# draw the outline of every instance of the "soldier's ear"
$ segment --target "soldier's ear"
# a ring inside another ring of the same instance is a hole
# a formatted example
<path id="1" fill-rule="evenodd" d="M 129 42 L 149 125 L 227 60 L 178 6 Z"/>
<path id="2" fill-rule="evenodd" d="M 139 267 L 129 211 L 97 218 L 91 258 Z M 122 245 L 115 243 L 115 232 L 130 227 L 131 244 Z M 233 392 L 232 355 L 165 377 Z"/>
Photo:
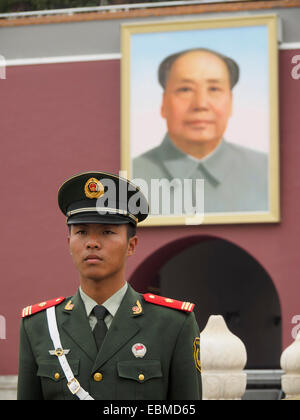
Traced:
<path id="1" fill-rule="evenodd" d="M 70 241 L 71 231 L 71 227 L 72 226 L 68 225 L 68 232 L 67 241 L 69 247 L 70 245 Z"/>
<path id="2" fill-rule="evenodd" d="M 67 241 L 70 255 L 73 256 L 70 245 L 70 234 L 67 238 Z"/>
<path id="3" fill-rule="evenodd" d="M 136 249 L 138 241 L 138 237 L 136 235 L 132 237 L 128 240 L 127 257 L 128 255 L 128 257 L 133 255 Z"/>

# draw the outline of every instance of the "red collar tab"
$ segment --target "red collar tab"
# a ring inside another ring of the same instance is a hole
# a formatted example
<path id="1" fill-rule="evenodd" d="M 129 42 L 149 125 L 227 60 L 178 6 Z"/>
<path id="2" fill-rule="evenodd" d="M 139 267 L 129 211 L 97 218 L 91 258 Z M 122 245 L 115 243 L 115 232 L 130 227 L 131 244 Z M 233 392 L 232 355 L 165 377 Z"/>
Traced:
<path id="1" fill-rule="evenodd" d="M 149 293 L 143 295 L 144 298 L 146 302 L 149 302 L 154 304 L 171 308 L 188 312 L 192 312 L 195 306 L 195 304 L 188 302 L 184 302 L 156 295 Z"/>
<path id="2" fill-rule="evenodd" d="M 65 297 L 60 297 L 55 299 L 54 299 L 38 303 L 38 304 L 28 306 L 23 309 L 21 314 L 22 318 L 29 316 L 49 308 L 53 306 L 55 306 L 59 304 L 65 300 Z"/>

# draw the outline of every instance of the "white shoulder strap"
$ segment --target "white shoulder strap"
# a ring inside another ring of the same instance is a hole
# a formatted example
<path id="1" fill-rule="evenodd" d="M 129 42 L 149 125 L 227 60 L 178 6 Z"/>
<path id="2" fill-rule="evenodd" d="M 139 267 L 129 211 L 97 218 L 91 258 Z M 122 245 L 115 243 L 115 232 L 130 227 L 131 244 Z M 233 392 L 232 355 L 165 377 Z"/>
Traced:
<path id="1" fill-rule="evenodd" d="M 74 376 L 66 357 L 62 351 L 63 348 L 61 343 L 58 329 L 57 324 L 55 310 L 55 306 L 46 309 L 49 332 L 54 346 L 54 348 L 57 352 L 59 362 L 64 373 L 67 379 L 68 383 L 67 385 L 71 393 L 76 395 L 80 400 L 94 400 L 80 385 L 78 381 Z"/>

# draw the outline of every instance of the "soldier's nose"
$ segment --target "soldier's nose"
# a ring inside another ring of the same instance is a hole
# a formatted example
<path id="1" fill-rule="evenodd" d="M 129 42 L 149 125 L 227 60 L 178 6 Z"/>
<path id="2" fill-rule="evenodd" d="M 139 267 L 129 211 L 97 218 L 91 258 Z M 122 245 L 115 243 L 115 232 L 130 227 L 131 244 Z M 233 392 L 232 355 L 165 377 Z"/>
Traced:
<path id="1" fill-rule="evenodd" d="M 96 240 L 91 238 L 91 239 L 88 240 L 87 244 L 87 248 L 90 249 L 97 249 L 101 248 L 101 246 L 100 242 Z"/>

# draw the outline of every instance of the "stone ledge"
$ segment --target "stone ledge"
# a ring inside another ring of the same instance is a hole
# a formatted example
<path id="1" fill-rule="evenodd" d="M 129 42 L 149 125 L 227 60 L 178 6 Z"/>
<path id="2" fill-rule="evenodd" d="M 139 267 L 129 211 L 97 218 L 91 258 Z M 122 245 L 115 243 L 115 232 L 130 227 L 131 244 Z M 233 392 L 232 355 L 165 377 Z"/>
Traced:
<path id="1" fill-rule="evenodd" d="M 16 400 L 17 396 L 17 375 L 11 375 L 7 376 L 0 376 L 0 400 Z"/>

